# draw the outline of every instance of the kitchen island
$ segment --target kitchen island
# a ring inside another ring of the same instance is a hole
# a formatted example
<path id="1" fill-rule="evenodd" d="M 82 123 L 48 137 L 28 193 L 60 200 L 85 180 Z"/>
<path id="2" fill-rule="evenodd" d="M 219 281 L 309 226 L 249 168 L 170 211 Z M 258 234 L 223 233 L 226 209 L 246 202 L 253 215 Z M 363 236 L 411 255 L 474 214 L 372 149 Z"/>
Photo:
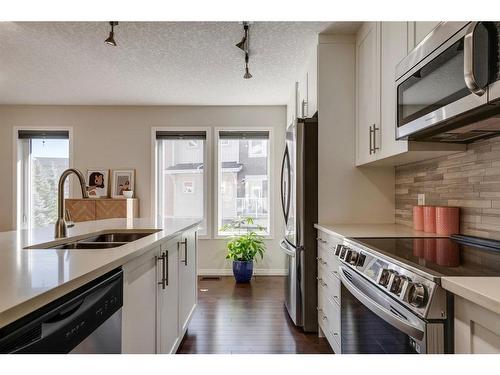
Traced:
<path id="1" fill-rule="evenodd" d="M 68 230 L 68 237 L 63 239 L 55 239 L 53 226 L 37 229 L 12 231 L 0 233 L 0 329 L 12 322 L 63 296 L 114 269 L 122 267 L 124 271 L 123 343 L 123 352 L 172 352 L 179 343 L 196 302 L 196 232 L 201 219 L 166 219 L 159 221 L 147 219 L 111 219 L 78 223 Z M 55 246 L 70 239 L 78 239 L 109 231 L 145 231 L 155 229 L 155 233 L 118 247 L 101 249 L 25 249 L 34 245 L 45 243 Z M 142 341 L 149 341 L 146 347 L 137 344 L 141 338 L 135 336 L 133 318 L 137 318 L 138 314 L 156 316 L 162 306 L 166 306 L 165 298 L 175 298 L 177 303 L 170 299 L 170 305 L 176 305 L 178 315 L 172 318 L 179 322 L 180 328 L 173 339 L 166 340 L 163 344 L 157 342 L 153 336 L 159 328 L 154 321 L 149 323 L 151 334 L 147 337 L 143 334 Z M 159 286 L 157 280 L 157 259 L 166 254 L 173 259 L 168 270 L 171 278 L 176 277 L 176 282 L 170 282 L 170 288 Z M 141 297 L 145 305 L 139 305 L 134 299 Z M 188 293 L 189 299 L 184 298 Z"/>

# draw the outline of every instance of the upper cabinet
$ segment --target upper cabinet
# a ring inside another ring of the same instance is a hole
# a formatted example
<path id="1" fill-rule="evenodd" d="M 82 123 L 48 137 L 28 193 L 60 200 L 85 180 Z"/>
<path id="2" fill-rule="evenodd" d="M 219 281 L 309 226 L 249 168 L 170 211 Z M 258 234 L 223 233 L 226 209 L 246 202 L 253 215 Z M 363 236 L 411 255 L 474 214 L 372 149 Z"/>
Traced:
<path id="1" fill-rule="evenodd" d="M 317 83 L 317 47 L 315 47 L 310 55 L 303 72 L 302 72 L 294 83 L 290 90 L 290 97 L 287 106 L 287 126 L 297 118 L 303 118 L 312 117 L 317 111 L 318 104 Z"/>
<path id="2" fill-rule="evenodd" d="M 398 165 L 454 153 L 465 149 L 464 145 L 454 144 L 411 142 L 404 140 L 396 141 L 396 95 L 395 70 L 396 66 L 407 54 L 414 47 L 416 36 L 423 39 L 428 31 L 432 30 L 437 24 L 414 22 L 365 22 L 356 35 L 356 166 L 371 164 L 378 165 Z"/>
<path id="3" fill-rule="evenodd" d="M 407 22 L 408 26 L 408 53 L 412 49 L 424 39 L 426 35 L 430 33 L 440 22 L 438 21 L 419 21 L 415 22 Z"/>
<path id="4" fill-rule="evenodd" d="M 380 120 L 380 23 L 374 22 L 366 22 L 358 32 L 356 43 L 356 74 L 357 78 L 356 83 L 356 107 L 357 111 L 356 122 L 357 145 L 356 164 L 360 165 L 377 159 L 376 153 L 379 149 Z"/>

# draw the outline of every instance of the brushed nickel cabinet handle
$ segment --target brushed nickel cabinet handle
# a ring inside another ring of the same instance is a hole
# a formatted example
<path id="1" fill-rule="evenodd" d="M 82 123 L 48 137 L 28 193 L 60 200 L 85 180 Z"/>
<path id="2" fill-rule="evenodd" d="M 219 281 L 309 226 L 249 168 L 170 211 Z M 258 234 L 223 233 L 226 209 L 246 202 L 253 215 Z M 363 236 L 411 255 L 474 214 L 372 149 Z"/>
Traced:
<path id="1" fill-rule="evenodd" d="M 164 289 L 166 288 L 166 277 L 165 272 L 166 274 L 165 265 L 165 258 L 166 256 L 164 251 L 161 255 L 162 256 L 156 257 L 157 262 L 158 261 L 162 260 L 162 276 L 161 281 L 158 282 L 158 285 L 161 285 L 163 290 Z"/>
<path id="2" fill-rule="evenodd" d="M 370 155 L 374 153 L 373 146 L 372 138 L 373 132 L 372 126 L 370 124 L 369 131 L 369 153 Z"/>
<path id="3" fill-rule="evenodd" d="M 187 238 L 183 241 L 179 241 L 178 244 L 178 250 L 182 244 L 183 246 L 184 244 L 184 258 L 181 262 L 185 264 L 186 267 L 188 263 L 188 250 L 187 252 L 188 244 L 188 240 Z"/>
<path id="4" fill-rule="evenodd" d="M 168 251 L 169 250 L 165 251 L 164 266 L 165 284 L 167 287 L 169 284 L 169 273 L 168 268 L 169 264 Z"/>
<path id="5" fill-rule="evenodd" d="M 373 124 L 373 152 L 376 153 L 376 151 L 380 149 L 381 148 L 377 146 L 376 139 L 376 132 L 380 130 L 380 128 L 376 127 L 376 124 Z"/>

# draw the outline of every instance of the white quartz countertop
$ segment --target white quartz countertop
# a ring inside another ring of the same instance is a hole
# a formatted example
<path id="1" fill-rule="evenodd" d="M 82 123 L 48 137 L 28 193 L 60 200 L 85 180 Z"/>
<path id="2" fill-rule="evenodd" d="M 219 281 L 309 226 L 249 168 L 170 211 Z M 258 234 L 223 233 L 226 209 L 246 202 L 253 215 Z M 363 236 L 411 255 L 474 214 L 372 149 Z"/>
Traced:
<path id="1" fill-rule="evenodd" d="M 197 226 L 202 221 L 197 219 L 166 219 L 156 222 L 149 219 L 109 219 L 78 223 L 72 228 L 68 228 L 68 238 L 81 236 L 107 230 L 129 230 L 162 229 L 153 234 L 122 246 L 108 249 L 84 249 L 66 250 L 44 249 L 25 249 L 25 247 L 47 242 L 54 241 L 54 226 L 36 229 L 0 232 L 0 328 L 98 277 L 124 264 L 151 249 L 161 241 L 169 238 L 187 229 Z"/>
<path id="2" fill-rule="evenodd" d="M 429 233 L 421 231 L 416 231 L 412 228 L 401 224 L 324 224 L 320 223 L 315 225 L 315 228 L 322 230 L 330 234 L 345 237 L 356 237 L 360 238 L 375 237 L 443 237 L 433 233 Z"/>
<path id="3" fill-rule="evenodd" d="M 440 282 L 444 288 L 452 293 L 494 312 L 500 315 L 500 278 L 496 277 L 443 277 Z"/>

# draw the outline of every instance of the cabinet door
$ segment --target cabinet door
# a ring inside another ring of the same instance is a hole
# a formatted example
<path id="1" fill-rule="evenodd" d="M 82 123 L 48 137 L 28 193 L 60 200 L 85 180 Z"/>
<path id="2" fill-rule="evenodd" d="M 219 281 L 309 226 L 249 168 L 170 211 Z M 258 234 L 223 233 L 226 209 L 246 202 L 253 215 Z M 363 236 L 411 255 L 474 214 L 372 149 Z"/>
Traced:
<path id="1" fill-rule="evenodd" d="M 429 32 L 433 30 L 440 22 L 438 21 L 418 21 L 414 22 L 408 22 L 408 52 L 421 42 Z"/>
<path id="2" fill-rule="evenodd" d="M 187 329 L 187 326 L 196 306 L 197 298 L 197 257 L 196 253 L 197 247 L 197 235 L 195 230 L 184 232 L 182 236 L 182 241 L 179 242 L 179 292 L 180 290 L 179 297 L 180 301 L 179 306 L 179 328 L 181 339 Z"/>
<path id="3" fill-rule="evenodd" d="M 375 160 L 377 156 L 374 150 L 376 139 L 373 135 L 373 128 L 379 128 L 380 110 L 380 52 L 379 23 L 375 22 L 366 22 L 358 32 L 356 44 L 356 56 L 357 72 L 356 76 L 357 142 L 357 151 L 356 164 L 359 165 Z"/>
<path id="4" fill-rule="evenodd" d="M 122 312 L 122 352 L 126 354 L 136 354 L 134 353 L 153 354 L 156 352 L 156 328 L 157 268 L 157 256 L 160 251 L 158 247 L 135 259 L 127 263 L 123 267 L 124 280 L 123 293 L 124 302 Z"/>
<path id="5" fill-rule="evenodd" d="M 179 280 L 178 267 L 179 253 L 176 245 L 180 241 L 180 237 L 176 237 L 162 245 L 159 253 L 159 257 L 166 256 L 164 260 L 160 259 L 158 262 L 158 281 L 157 285 L 158 301 L 158 312 L 157 317 L 159 353 L 169 354 L 175 351 L 180 341 L 179 330 L 178 328 L 179 318 L 178 308 L 179 304 Z M 161 283 L 163 276 L 165 279 L 165 287 Z M 163 269 L 164 265 L 167 268 Z"/>
<path id="6" fill-rule="evenodd" d="M 377 158 L 392 156 L 404 152 L 408 150 L 408 141 L 396 141 L 395 137 L 396 131 L 396 98 L 395 69 L 396 65 L 406 56 L 408 47 L 407 26 L 407 22 L 382 22 L 380 27 L 381 31 L 381 92 L 380 90 L 381 106 L 380 137 L 380 151 Z"/>

